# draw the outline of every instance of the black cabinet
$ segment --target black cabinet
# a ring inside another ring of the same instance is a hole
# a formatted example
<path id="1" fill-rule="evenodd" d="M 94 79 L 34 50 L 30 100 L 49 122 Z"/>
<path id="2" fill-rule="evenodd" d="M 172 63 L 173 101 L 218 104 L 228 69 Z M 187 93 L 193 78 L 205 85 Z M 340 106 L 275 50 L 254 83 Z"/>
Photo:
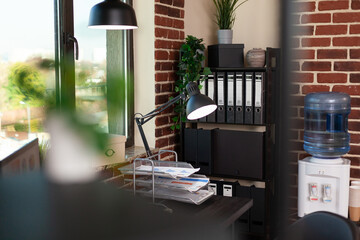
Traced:
<path id="1" fill-rule="evenodd" d="M 276 192 L 273 186 L 275 182 L 274 169 L 277 165 L 275 154 L 277 111 L 277 106 L 280 102 L 278 90 L 281 84 L 279 79 L 280 49 L 267 48 L 266 55 L 266 67 L 262 68 L 211 68 L 213 73 L 205 84 L 206 88 L 205 93 L 217 103 L 218 108 L 212 116 L 202 120 L 189 122 L 183 125 L 181 130 L 182 150 L 182 160 L 192 163 L 196 167 L 200 167 L 202 173 L 210 177 L 233 179 L 237 181 L 249 181 L 260 182 L 263 188 L 241 186 L 236 188 L 236 195 L 254 198 L 254 204 L 250 211 L 242 216 L 237 222 L 237 229 L 244 233 L 265 239 L 270 239 L 274 237 L 270 235 L 271 226 L 274 222 L 273 211 L 269 210 L 275 208 L 274 200 Z M 218 189 L 218 194 L 222 192 L 222 189 Z M 241 90 L 243 95 L 238 95 Z"/>

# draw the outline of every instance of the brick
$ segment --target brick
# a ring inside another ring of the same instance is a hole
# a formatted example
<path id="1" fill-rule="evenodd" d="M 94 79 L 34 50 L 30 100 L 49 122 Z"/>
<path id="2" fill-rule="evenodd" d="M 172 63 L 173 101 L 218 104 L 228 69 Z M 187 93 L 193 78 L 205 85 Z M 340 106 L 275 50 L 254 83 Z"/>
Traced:
<path id="1" fill-rule="evenodd" d="M 341 23 L 356 22 L 360 22 L 360 12 L 345 12 L 343 13 L 334 13 L 333 16 L 333 22 L 336 23 Z"/>
<path id="2" fill-rule="evenodd" d="M 169 9 L 169 7 L 158 4 L 155 4 L 155 13 L 158 14 L 164 15 L 168 15 Z"/>
<path id="3" fill-rule="evenodd" d="M 360 24 L 356 24 L 354 25 L 350 25 L 350 34 L 359 34 L 360 32 Z"/>
<path id="4" fill-rule="evenodd" d="M 314 59 L 315 57 L 315 50 L 293 50 L 293 59 Z"/>
<path id="5" fill-rule="evenodd" d="M 334 37 L 333 40 L 333 45 L 336 46 L 360 46 L 360 37 Z"/>
<path id="6" fill-rule="evenodd" d="M 313 74 L 311 73 L 293 73 L 292 76 L 293 82 L 306 83 L 312 83 L 313 81 Z"/>
<path id="7" fill-rule="evenodd" d="M 317 26 L 316 28 L 315 35 L 335 35 L 346 34 L 347 32 L 347 25 L 324 25 L 320 26 Z"/>
<path id="8" fill-rule="evenodd" d="M 182 17 L 181 16 L 180 10 L 175 8 L 169 8 L 168 11 L 168 16 L 178 18 Z"/>
<path id="9" fill-rule="evenodd" d="M 351 143 L 360 143 L 360 134 L 356 134 L 352 133 L 353 134 L 350 134 Z M 360 117 L 360 113 L 358 109 L 357 112 L 359 112 L 359 113 L 355 115 L 358 115 L 357 119 L 359 119 Z M 350 116 L 351 114 L 351 113 L 355 110 L 351 110 Z"/>
<path id="10" fill-rule="evenodd" d="M 292 28 L 296 30 L 294 30 L 294 35 L 296 36 L 309 35 L 313 35 L 314 30 L 314 26 L 297 26 Z"/>
<path id="11" fill-rule="evenodd" d="M 175 65 L 171 62 L 161 62 L 160 65 L 160 70 L 162 71 L 173 70 L 173 65 Z"/>
<path id="12" fill-rule="evenodd" d="M 162 128 L 156 128 L 155 131 L 155 137 L 157 138 L 163 136 L 163 133 Z"/>
<path id="13" fill-rule="evenodd" d="M 155 39 L 155 48 L 164 49 L 170 49 L 172 45 L 172 42 L 171 41 L 161 40 L 157 39 L 156 41 Z"/>
<path id="14" fill-rule="evenodd" d="M 350 49 L 350 58 L 353 59 L 360 59 L 360 49 Z"/>
<path id="15" fill-rule="evenodd" d="M 360 95 L 360 85 L 350 85 L 346 86 L 342 85 L 336 85 L 333 87 L 333 91 L 338 92 L 344 92 L 349 94 L 350 95 Z"/>
<path id="16" fill-rule="evenodd" d="M 345 157 L 351 161 L 351 166 L 360 166 L 360 157 L 351 157 L 347 156 Z"/>
<path id="17" fill-rule="evenodd" d="M 349 121 L 348 124 L 348 129 L 351 131 L 359 131 L 360 127 L 360 122 Z"/>
<path id="18" fill-rule="evenodd" d="M 155 37 L 159 37 L 160 39 L 160 37 L 165 38 L 167 38 L 170 30 L 162 28 L 156 27 L 155 30 Z"/>
<path id="19" fill-rule="evenodd" d="M 360 107 L 360 98 L 358 98 L 351 96 L 351 106 L 354 107 Z"/>
<path id="20" fill-rule="evenodd" d="M 290 18 L 291 16 L 291 23 L 294 24 L 300 24 L 300 15 L 298 14 L 291 14 Z"/>
<path id="21" fill-rule="evenodd" d="M 298 131 L 296 130 L 292 130 L 290 131 L 289 132 L 289 139 L 294 140 L 298 140 Z"/>
<path id="22" fill-rule="evenodd" d="M 302 119 L 291 119 L 290 124 L 290 128 L 295 129 L 304 129 L 304 120 Z"/>
<path id="23" fill-rule="evenodd" d="M 294 12 L 314 12 L 315 10 L 315 2 L 295 2 L 293 5 Z"/>
<path id="24" fill-rule="evenodd" d="M 174 91 L 173 86 L 173 84 L 169 83 L 165 83 L 167 84 L 162 84 L 161 87 L 161 91 L 164 92 L 172 92 Z"/>
<path id="25" fill-rule="evenodd" d="M 346 59 L 347 57 L 347 50 L 345 49 L 329 49 L 323 50 L 325 49 L 320 49 L 318 50 L 317 51 L 317 58 L 320 59 Z"/>
<path id="26" fill-rule="evenodd" d="M 173 19 L 167 17 L 155 16 L 155 25 L 161 26 L 172 27 L 173 25 Z"/>
<path id="27" fill-rule="evenodd" d="M 155 76 L 155 81 L 158 82 L 167 81 L 168 79 L 168 75 L 170 74 L 166 73 L 156 73 Z"/>
<path id="28" fill-rule="evenodd" d="M 160 148 L 168 146 L 168 139 L 167 137 L 165 138 L 157 139 L 155 145 L 156 148 Z"/>
<path id="29" fill-rule="evenodd" d="M 158 60 L 168 60 L 169 55 L 167 51 L 160 50 L 156 50 L 155 53 L 155 59 Z"/>
<path id="30" fill-rule="evenodd" d="M 325 47 L 330 46 L 331 39 L 329 38 L 303 38 L 301 42 L 303 47 Z"/>
<path id="31" fill-rule="evenodd" d="M 179 7 L 183 8 L 185 4 L 184 1 L 185 0 L 173 0 L 173 6 Z"/>
<path id="32" fill-rule="evenodd" d="M 326 23 L 331 22 L 331 14 L 329 13 L 319 13 L 315 14 L 305 14 L 301 16 L 301 23 Z"/>
<path id="33" fill-rule="evenodd" d="M 331 69 L 331 62 L 304 62 L 302 65 L 302 70 L 305 71 L 330 71 Z"/>
<path id="34" fill-rule="evenodd" d="M 160 4 L 161 3 L 169 5 L 172 5 L 173 3 L 173 1 L 171 0 L 160 0 Z"/>
<path id="35" fill-rule="evenodd" d="M 171 39 L 179 39 L 180 35 L 179 31 L 175 30 L 169 30 L 168 34 L 168 38 Z"/>
<path id="36" fill-rule="evenodd" d="M 335 62 L 334 65 L 334 70 L 337 71 L 359 71 L 360 67 L 360 62 Z"/>
<path id="37" fill-rule="evenodd" d="M 350 74 L 350 83 L 360 83 L 360 74 Z"/>
<path id="38" fill-rule="evenodd" d="M 330 90 L 330 87 L 329 86 L 321 85 L 305 85 L 304 87 L 303 85 L 302 92 L 304 94 L 306 94 L 314 92 L 326 92 Z"/>
<path id="39" fill-rule="evenodd" d="M 303 142 L 299 142 L 295 141 L 297 142 L 293 141 L 289 141 L 289 148 L 294 151 L 301 150 L 303 150 Z"/>
<path id="40" fill-rule="evenodd" d="M 160 62 L 156 62 L 155 65 L 155 69 L 156 71 L 160 70 L 161 66 L 160 67 L 161 63 Z"/>
<path id="41" fill-rule="evenodd" d="M 292 61 L 290 64 L 290 70 L 293 71 L 299 71 L 300 69 L 300 63 L 298 62 Z"/>
<path id="42" fill-rule="evenodd" d="M 349 1 L 338 0 L 336 1 L 320 1 L 318 5 L 318 9 L 319 11 L 334 10 L 348 9 L 349 7 Z"/>
<path id="43" fill-rule="evenodd" d="M 180 29 L 184 29 L 184 20 L 180 20 L 174 19 L 172 27 L 175 28 Z"/>
<path id="44" fill-rule="evenodd" d="M 158 105 L 166 103 L 169 99 L 169 97 L 166 93 L 166 95 L 156 95 L 155 98 L 155 104 Z"/>
<path id="45" fill-rule="evenodd" d="M 353 154 L 360 155 L 360 146 L 354 145 L 351 144 L 349 153 L 347 154 Z M 359 170 L 360 172 L 360 169 Z M 360 178 L 360 175 L 359 176 Z"/>
<path id="46" fill-rule="evenodd" d="M 292 38 L 290 42 L 290 47 L 293 48 L 299 48 L 300 46 L 300 39 L 298 38 Z"/>
<path id="47" fill-rule="evenodd" d="M 180 12 L 180 18 L 184 18 L 185 12 L 186 11 L 182 10 Z"/>
<path id="48" fill-rule="evenodd" d="M 360 8 L 360 1 L 358 0 L 352 0 L 351 3 L 351 9 L 355 10 L 359 10 Z"/>
<path id="49" fill-rule="evenodd" d="M 169 81 L 173 81 L 173 82 L 177 80 L 178 78 L 178 77 L 175 72 L 171 72 L 170 74 L 169 72 Z"/>
<path id="50" fill-rule="evenodd" d="M 185 39 L 185 35 L 184 31 L 180 31 L 180 38 L 179 36 L 180 40 L 184 40 Z"/>
<path id="51" fill-rule="evenodd" d="M 351 119 L 355 119 L 356 120 L 360 119 L 360 110 L 358 110 L 352 109 L 349 115 L 350 120 Z M 360 141 L 358 142 L 356 143 L 360 143 Z"/>
<path id="52" fill-rule="evenodd" d="M 300 89 L 299 85 L 296 85 L 292 84 L 289 86 L 290 90 L 290 94 L 296 94 L 300 93 Z"/>
<path id="53" fill-rule="evenodd" d="M 304 106 L 304 96 L 291 96 L 291 98 L 290 99 L 293 106 Z"/>
<path id="54" fill-rule="evenodd" d="M 317 82 L 320 83 L 346 83 L 347 81 L 347 74 L 341 73 L 321 73 L 317 74 Z"/>
<path id="55" fill-rule="evenodd" d="M 161 84 L 155 84 L 155 93 L 160 93 L 161 91 Z"/>
<path id="56" fill-rule="evenodd" d="M 165 125 L 169 123 L 169 118 L 166 116 L 157 116 L 155 120 L 156 127 L 157 126 Z"/>

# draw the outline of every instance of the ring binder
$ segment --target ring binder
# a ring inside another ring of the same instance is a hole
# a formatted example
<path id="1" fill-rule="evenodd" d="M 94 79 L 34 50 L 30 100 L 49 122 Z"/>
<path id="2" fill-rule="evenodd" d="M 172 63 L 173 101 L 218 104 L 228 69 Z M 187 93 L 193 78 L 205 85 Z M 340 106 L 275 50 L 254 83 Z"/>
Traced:
<path id="1" fill-rule="evenodd" d="M 223 72 L 217 72 L 216 76 L 217 88 L 217 105 L 218 105 L 216 117 L 216 122 L 221 123 L 225 123 L 225 89 L 224 85 L 225 81 L 225 73 Z"/>
<path id="2" fill-rule="evenodd" d="M 247 124 L 253 124 L 254 122 L 253 110 L 254 108 L 254 100 L 253 93 L 254 87 L 253 74 L 252 72 L 249 72 L 245 73 L 245 118 L 244 123 Z"/>
<path id="3" fill-rule="evenodd" d="M 243 124 L 244 122 L 244 73 L 242 72 L 236 72 L 235 75 L 235 97 L 235 123 Z"/>
<path id="4" fill-rule="evenodd" d="M 264 93 L 265 95 L 264 86 L 264 75 L 262 72 L 259 72 L 255 73 L 255 89 L 254 114 L 254 124 L 263 124 L 264 122 L 264 108 L 265 110 L 264 103 L 265 105 L 264 98 L 265 98 Z"/>
<path id="5" fill-rule="evenodd" d="M 227 72 L 227 97 L 226 116 L 226 122 L 229 123 L 233 123 L 235 122 L 234 105 L 234 73 L 232 72 Z"/>

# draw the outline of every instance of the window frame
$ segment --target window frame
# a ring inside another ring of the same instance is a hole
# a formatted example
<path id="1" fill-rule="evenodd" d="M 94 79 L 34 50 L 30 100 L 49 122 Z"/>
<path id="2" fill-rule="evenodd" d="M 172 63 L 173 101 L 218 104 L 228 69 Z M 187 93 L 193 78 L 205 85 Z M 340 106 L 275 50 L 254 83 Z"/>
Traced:
<path id="1" fill-rule="evenodd" d="M 107 93 L 107 100 L 108 124 L 109 134 L 118 134 L 127 136 L 126 147 L 134 146 L 134 63 L 133 34 L 131 30 L 113 31 L 115 30 L 106 30 L 107 54 L 106 60 L 107 64 L 107 75 L 106 79 Z M 75 69 L 74 42 L 68 40 L 68 36 L 74 36 L 74 17 L 73 0 L 54 0 L 55 57 L 56 100 L 57 107 L 61 110 L 68 107 L 71 111 L 76 109 L 75 80 Z M 132 0 L 122 0 L 127 4 L 132 5 Z M 115 99 L 110 96 L 120 96 Z M 115 54 L 109 51 L 115 50 Z M 119 83 L 119 73 L 121 78 Z"/>

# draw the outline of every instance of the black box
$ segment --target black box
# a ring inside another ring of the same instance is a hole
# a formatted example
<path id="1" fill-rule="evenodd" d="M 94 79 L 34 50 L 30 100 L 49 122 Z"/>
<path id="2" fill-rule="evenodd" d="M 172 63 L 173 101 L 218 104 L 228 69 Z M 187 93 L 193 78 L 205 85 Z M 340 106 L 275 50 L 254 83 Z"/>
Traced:
<path id="1" fill-rule="evenodd" d="M 214 68 L 233 68 L 244 67 L 244 44 L 219 44 L 215 45 L 212 45 L 208 46 L 208 66 Z"/>
<path id="2" fill-rule="evenodd" d="M 264 132 L 258 132 L 236 131 L 226 130 L 214 129 L 214 141 L 213 172 L 215 175 L 235 177 L 240 177 L 252 179 L 263 179 L 264 161 Z"/>

